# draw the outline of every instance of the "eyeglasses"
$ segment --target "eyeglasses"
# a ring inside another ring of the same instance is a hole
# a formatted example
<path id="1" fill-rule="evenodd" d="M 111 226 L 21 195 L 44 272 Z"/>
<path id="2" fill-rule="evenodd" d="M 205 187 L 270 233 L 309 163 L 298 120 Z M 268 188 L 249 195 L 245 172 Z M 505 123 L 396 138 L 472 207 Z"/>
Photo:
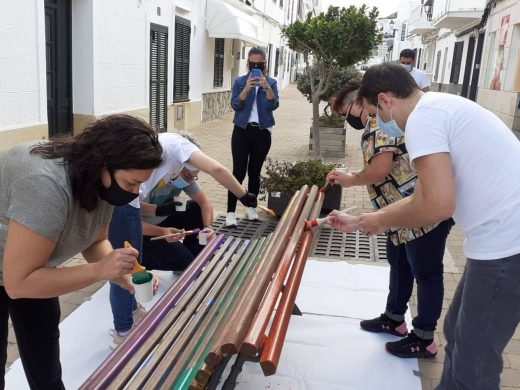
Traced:
<path id="1" fill-rule="evenodd" d="M 250 69 L 257 68 L 263 70 L 265 66 L 265 61 L 259 62 L 255 62 L 249 61 L 249 67 Z"/>

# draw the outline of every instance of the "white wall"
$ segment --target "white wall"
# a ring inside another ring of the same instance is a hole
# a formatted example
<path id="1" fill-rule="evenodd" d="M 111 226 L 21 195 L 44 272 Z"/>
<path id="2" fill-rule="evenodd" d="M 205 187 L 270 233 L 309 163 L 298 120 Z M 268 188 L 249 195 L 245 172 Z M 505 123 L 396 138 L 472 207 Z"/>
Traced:
<path id="1" fill-rule="evenodd" d="M 214 39 L 208 38 L 204 20 L 207 0 L 72 0 L 72 67 L 73 113 L 98 116 L 116 112 L 144 109 L 149 108 L 149 80 L 150 22 L 168 27 L 168 105 L 173 102 L 173 83 L 175 32 L 175 15 L 191 20 L 192 34 L 190 52 L 190 101 L 200 100 L 204 92 L 231 89 L 233 73 L 245 74 L 247 60 L 241 60 L 236 64 L 232 57 L 232 39 L 226 39 L 224 69 L 224 83 L 222 88 L 213 89 Z M 44 13 L 44 2 L 40 0 L 14 1 L 0 0 L 0 130 L 47 123 L 47 113 Z M 283 9 L 279 0 L 257 0 L 251 9 L 262 28 L 265 41 L 272 44 L 271 63 L 274 68 L 276 49 L 282 46 L 280 27 L 292 13 L 287 11 L 289 7 L 296 10 L 296 0 L 283 0 Z M 290 76 L 289 62 L 283 72 L 283 65 L 279 69 L 278 80 L 281 89 L 288 84 Z M 280 59 L 280 64 L 290 56 L 284 54 Z"/>
<path id="2" fill-rule="evenodd" d="M 0 131 L 20 127 L 42 124 L 47 122 L 46 105 L 47 101 L 46 90 L 44 9 L 43 1 L 20 1 L 0 0 Z"/>
<path id="3" fill-rule="evenodd" d="M 73 105 L 73 112 L 77 114 L 94 115 L 94 42 L 93 29 L 94 7 L 93 0 L 73 0 L 72 5 L 72 61 Z"/>
<path id="4" fill-rule="evenodd" d="M 139 6 L 138 2 L 130 2 L 122 0 L 101 1 L 95 0 L 94 4 L 93 41 L 94 49 L 93 53 L 94 69 L 94 115 L 99 115 L 121 111 L 125 111 L 147 107 L 148 103 L 147 95 L 149 51 L 149 24 L 152 22 L 170 27 L 172 7 L 165 2 L 153 2 L 161 6 L 161 17 L 155 17 L 156 7 L 152 2 L 144 2 Z"/>
<path id="5" fill-rule="evenodd" d="M 400 53 L 403 49 L 412 48 L 412 43 L 411 39 L 407 38 L 408 32 L 408 21 L 410 17 L 412 7 L 409 0 L 401 0 L 397 12 L 397 16 L 395 22 L 394 28 L 396 29 L 395 34 L 394 43 L 392 53 L 392 61 L 398 61 Z M 401 42 L 401 36 L 402 32 L 403 24 L 406 26 L 405 39 Z"/>
<path id="6" fill-rule="evenodd" d="M 456 41 L 456 36 L 452 33 L 451 33 L 437 40 L 436 45 L 434 58 L 435 58 L 433 69 L 432 81 L 438 83 L 449 84 L 450 77 L 451 73 L 451 68 L 453 56 L 454 45 Z M 440 62 L 438 73 L 438 76 L 435 80 L 435 71 L 437 68 L 437 54 L 440 50 L 441 53 Z"/>

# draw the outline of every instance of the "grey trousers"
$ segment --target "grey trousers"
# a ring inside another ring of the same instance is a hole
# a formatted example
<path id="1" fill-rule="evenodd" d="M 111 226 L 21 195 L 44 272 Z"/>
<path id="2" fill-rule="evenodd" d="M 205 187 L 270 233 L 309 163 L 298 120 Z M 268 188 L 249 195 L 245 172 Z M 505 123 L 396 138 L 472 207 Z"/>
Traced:
<path id="1" fill-rule="evenodd" d="M 511 257 L 495 260 L 476 260 L 468 259 L 464 273 L 456 289 L 453 301 L 446 316 L 444 324 L 444 333 L 446 340 L 444 367 L 440 383 L 435 390 L 500 390 L 500 376 L 503 366 L 502 352 L 513 335 L 520 320 L 520 253 Z"/>

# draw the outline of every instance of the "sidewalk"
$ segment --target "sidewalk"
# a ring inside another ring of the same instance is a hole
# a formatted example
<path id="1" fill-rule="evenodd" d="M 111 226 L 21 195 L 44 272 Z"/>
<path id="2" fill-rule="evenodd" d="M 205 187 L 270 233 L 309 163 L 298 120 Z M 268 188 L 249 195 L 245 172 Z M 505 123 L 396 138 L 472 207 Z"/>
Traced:
<path id="1" fill-rule="evenodd" d="M 298 91 L 295 85 L 290 85 L 281 92 L 280 107 L 275 113 L 276 125 L 273 130 L 272 146 L 269 155 L 272 159 L 287 160 L 304 159 L 308 157 L 309 132 L 311 123 L 312 107 Z M 436 334 L 437 343 L 441 348 L 436 358 L 432 360 L 420 360 L 419 364 L 423 390 L 432 390 L 440 378 L 444 357 L 442 327 L 446 311 L 451 302 L 457 284 L 464 268 L 465 258 L 462 252 L 463 235 L 458 228 L 454 227 L 449 237 L 445 259 L 445 296 L 442 316 Z M 232 166 L 230 144 L 232 125 L 232 112 L 221 118 L 204 124 L 191 131 L 201 143 L 203 152 L 219 161 L 231 170 Z M 520 389 L 520 327 L 506 348 L 504 356 L 504 370 L 501 380 L 503 390 Z M 359 146 L 361 133 L 351 129 L 347 130 L 347 157 L 343 159 L 327 158 L 331 162 L 341 162 L 351 169 L 356 170 L 362 168 L 362 159 Z M 200 184 L 211 197 L 216 215 L 226 213 L 227 191 L 206 174 L 200 173 L 199 178 Z M 102 285 L 98 284 L 60 298 L 63 319 L 74 310 L 86 299 Z M 343 191 L 342 209 L 356 204 L 359 208 L 372 209 L 365 187 L 349 188 Z M 11 328 L 9 335 L 8 358 L 8 367 L 18 356 L 14 336 Z M 416 314 L 416 298 L 414 294 L 410 305 L 412 314 Z M 240 204 L 237 208 L 237 217 L 243 217 L 244 209 Z M 68 264 L 74 264 L 83 260 L 74 257 Z M 382 345 L 381 353 L 385 353 Z"/>

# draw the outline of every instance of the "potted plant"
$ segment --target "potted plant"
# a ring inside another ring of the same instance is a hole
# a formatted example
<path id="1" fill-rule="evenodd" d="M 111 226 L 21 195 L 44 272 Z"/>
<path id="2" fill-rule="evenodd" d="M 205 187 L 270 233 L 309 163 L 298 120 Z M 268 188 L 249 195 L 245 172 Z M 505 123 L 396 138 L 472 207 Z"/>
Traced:
<path id="1" fill-rule="evenodd" d="M 290 49 L 302 53 L 306 65 L 305 72 L 308 78 L 308 92 L 303 92 L 312 103 L 313 111 L 312 134 L 313 134 L 312 147 L 314 154 L 319 155 L 320 128 L 319 123 L 319 105 L 321 100 L 328 100 L 327 95 L 331 93 L 331 82 L 335 73 L 371 56 L 372 49 L 381 42 L 382 35 L 377 25 L 378 11 L 375 7 L 370 10 L 364 5 L 358 8 L 353 5 L 347 8 L 330 6 L 327 12 L 314 16 L 310 11 L 304 21 L 298 20 L 282 29 L 282 33 L 285 38 Z"/>
<path id="2" fill-rule="evenodd" d="M 327 174 L 337 166 L 325 163 L 319 159 L 315 159 L 292 162 L 273 160 L 268 158 L 264 165 L 265 169 L 265 173 L 261 177 L 261 187 L 260 192 L 267 195 L 268 199 L 268 208 L 272 209 L 278 216 L 282 215 L 294 193 L 306 184 L 310 186 L 317 185 L 320 189 L 325 183 Z M 342 189 L 340 185 L 328 185 L 325 197 L 321 212 L 328 212 L 334 209 L 339 209 L 341 205 Z"/>

